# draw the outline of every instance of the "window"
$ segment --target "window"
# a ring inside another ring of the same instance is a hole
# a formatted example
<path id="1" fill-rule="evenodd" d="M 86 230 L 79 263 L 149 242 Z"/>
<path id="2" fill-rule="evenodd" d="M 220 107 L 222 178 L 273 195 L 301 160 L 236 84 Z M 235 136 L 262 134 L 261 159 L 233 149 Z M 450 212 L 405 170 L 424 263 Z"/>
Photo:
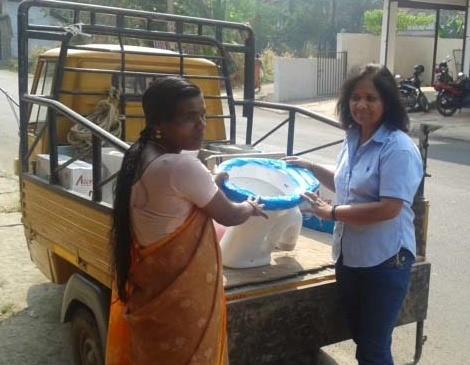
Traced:
<path id="1" fill-rule="evenodd" d="M 140 100 L 145 91 L 156 78 L 155 76 L 149 76 L 137 75 L 135 76 L 125 76 L 125 86 L 124 84 L 126 98 L 133 101 Z M 119 75 L 115 75 L 113 78 L 113 86 L 119 88 L 120 84 L 120 79 L 121 79 Z"/>

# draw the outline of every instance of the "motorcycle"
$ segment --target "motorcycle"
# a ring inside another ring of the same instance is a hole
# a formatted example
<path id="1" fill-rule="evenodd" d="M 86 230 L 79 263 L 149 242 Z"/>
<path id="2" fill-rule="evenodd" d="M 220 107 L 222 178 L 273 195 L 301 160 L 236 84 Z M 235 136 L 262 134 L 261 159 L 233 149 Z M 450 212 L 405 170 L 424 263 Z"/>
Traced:
<path id="1" fill-rule="evenodd" d="M 398 83 L 398 86 L 402 102 L 409 112 L 417 111 L 421 111 L 428 112 L 430 108 L 429 102 L 425 95 L 421 89 L 421 81 L 420 77 L 424 72 L 424 65 L 415 65 L 414 68 L 413 76 L 409 78 L 405 79 L 401 79 L 401 75 L 396 75 L 395 77 Z"/>
<path id="2" fill-rule="evenodd" d="M 436 108 L 440 114 L 447 117 L 453 115 L 456 111 L 461 109 L 464 107 L 470 107 L 470 78 L 461 72 L 458 75 L 457 79 L 454 82 L 452 75 L 450 74 L 448 65 L 449 59 L 438 64 L 435 70 L 435 79 L 434 88 L 438 93 L 436 101 Z"/>

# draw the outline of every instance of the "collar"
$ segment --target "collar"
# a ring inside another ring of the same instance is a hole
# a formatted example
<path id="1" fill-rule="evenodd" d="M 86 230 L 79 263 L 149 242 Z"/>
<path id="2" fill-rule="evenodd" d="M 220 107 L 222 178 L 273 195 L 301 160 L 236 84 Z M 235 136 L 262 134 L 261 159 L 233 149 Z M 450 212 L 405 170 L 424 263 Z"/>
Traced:
<path id="1" fill-rule="evenodd" d="M 375 142 L 380 143 L 385 143 L 389 136 L 391 131 L 387 128 L 387 126 L 383 123 L 377 130 L 370 139 L 369 141 L 372 140 Z M 347 137 L 350 141 L 353 140 L 357 140 L 357 142 L 359 142 L 360 136 L 360 131 L 359 127 L 352 125 L 351 125 L 346 132 Z"/>
<path id="2" fill-rule="evenodd" d="M 379 128 L 374 134 L 371 139 L 376 142 L 379 143 L 385 143 L 389 136 L 391 131 L 390 130 L 385 124 L 386 123 L 382 123 L 382 124 Z"/>

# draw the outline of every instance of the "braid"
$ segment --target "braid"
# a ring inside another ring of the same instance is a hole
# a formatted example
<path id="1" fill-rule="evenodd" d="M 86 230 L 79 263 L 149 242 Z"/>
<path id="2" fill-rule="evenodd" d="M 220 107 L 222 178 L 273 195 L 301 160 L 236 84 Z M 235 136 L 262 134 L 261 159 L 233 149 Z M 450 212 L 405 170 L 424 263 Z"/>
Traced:
<path id="1" fill-rule="evenodd" d="M 141 175 L 142 155 L 144 149 L 147 143 L 152 137 L 152 128 L 146 127 L 141 133 L 139 139 L 128 149 L 124 155 L 121 169 L 118 175 L 115 190 L 113 228 L 112 233 L 113 243 L 114 269 L 116 273 L 116 284 L 118 291 L 118 295 L 121 301 L 126 302 L 128 297 L 126 288 L 131 264 L 131 256 L 132 234 L 131 228 L 130 205 L 132 187 Z"/>

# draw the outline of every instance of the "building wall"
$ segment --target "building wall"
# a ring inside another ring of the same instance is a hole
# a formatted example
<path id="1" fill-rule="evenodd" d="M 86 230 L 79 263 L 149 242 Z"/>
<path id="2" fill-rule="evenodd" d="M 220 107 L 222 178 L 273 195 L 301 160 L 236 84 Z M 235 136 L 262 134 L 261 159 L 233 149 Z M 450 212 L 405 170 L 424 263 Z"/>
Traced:
<path id="1" fill-rule="evenodd" d="M 412 67 L 416 64 L 422 64 L 425 68 L 424 82 L 430 85 L 432 77 L 432 71 L 434 44 L 434 38 L 430 37 L 421 37 L 397 36 L 397 40 L 395 58 L 395 70 L 391 70 L 396 74 L 400 74 L 406 77 L 412 74 Z M 368 34 L 339 33 L 337 36 L 337 52 L 344 51 L 348 52 L 348 70 L 372 62 L 378 62 L 380 49 L 380 36 L 376 36 Z M 462 50 L 463 44 L 463 40 L 459 39 L 439 39 L 437 53 L 437 61 L 444 60 L 448 55 L 453 59 L 453 50 Z M 450 64 L 451 71 L 456 75 L 456 70 L 453 60 Z"/>
<path id="2" fill-rule="evenodd" d="M 274 70 L 275 79 L 274 84 L 274 101 L 279 102 L 283 102 L 313 98 L 317 95 L 317 63 L 315 59 L 299 58 L 285 58 L 279 57 L 275 59 Z"/>

